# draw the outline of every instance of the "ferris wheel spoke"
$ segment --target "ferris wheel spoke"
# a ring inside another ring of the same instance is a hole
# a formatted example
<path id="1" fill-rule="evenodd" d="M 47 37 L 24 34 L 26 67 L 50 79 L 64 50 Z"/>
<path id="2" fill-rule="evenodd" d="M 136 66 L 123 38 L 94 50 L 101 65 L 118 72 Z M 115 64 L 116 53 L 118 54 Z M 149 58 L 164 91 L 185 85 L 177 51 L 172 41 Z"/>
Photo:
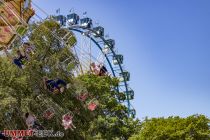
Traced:
<path id="1" fill-rule="evenodd" d="M 79 57 L 79 61 L 80 65 L 81 66 L 83 70 L 89 71 L 90 70 L 90 66 L 88 62 L 89 61 L 89 57 L 84 55 L 81 57 Z M 74 49 L 78 51 L 76 52 L 78 52 L 82 51 L 77 47 Z"/>
<path id="2" fill-rule="evenodd" d="M 80 47 L 77 47 L 76 49 L 81 52 L 84 52 L 82 54 L 84 54 L 88 56 L 89 57 L 91 57 L 91 60 L 95 60 L 93 61 L 99 63 L 101 62 L 94 56 L 85 50 L 84 49 L 82 50 L 81 51 Z M 76 44 L 76 46 L 77 46 L 77 45 Z M 84 56 L 85 55 L 83 55 L 83 56 Z"/>
<path id="3" fill-rule="evenodd" d="M 102 64 L 106 63 L 105 62 L 105 58 L 106 60 L 104 53 L 102 52 L 100 52 L 97 58 L 98 61 Z"/>

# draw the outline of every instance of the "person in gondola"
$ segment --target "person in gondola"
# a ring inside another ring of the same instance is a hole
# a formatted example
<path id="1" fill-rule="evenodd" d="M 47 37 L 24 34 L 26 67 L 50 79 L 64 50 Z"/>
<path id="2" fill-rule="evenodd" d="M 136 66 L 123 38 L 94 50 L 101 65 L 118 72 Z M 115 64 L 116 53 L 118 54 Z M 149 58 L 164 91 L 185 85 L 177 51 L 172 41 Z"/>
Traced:
<path id="1" fill-rule="evenodd" d="M 102 63 L 100 66 L 99 64 L 100 71 L 99 72 L 99 76 L 103 76 L 107 75 L 108 72 L 106 68 Z"/>
<path id="2" fill-rule="evenodd" d="M 8 58 L 12 59 L 13 63 L 21 69 L 25 68 L 24 67 L 23 60 L 26 59 L 28 58 L 20 52 L 22 51 L 18 50 L 16 52 L 17 56 L 16 57 L 12 57 L 7 50 L 8 49 L 4 49 L 5 52 Z"/>
<path id="3" fill-rule="evenodd" d="M 18 67 L 22 69 L 23 67 L 24 69 L 24 62 L 28 60 L 25 54 L 22 54 L 20 50 L 16 50 L 18 51 L 16 52 L 18 56 L 16 56 L 18 57 L 13 59 L 14 64 L 18 66 Z"/>
<path id="4" fill-rule="evenodd" d="M 31 43 L 26 42 L 24 43 L 23 44 L 24 55 L 28 58 L 26 59 L 30 59 L 30 58 L 35 52 L 34 51 L 35 47 L 30 44 Z"/>
<path id="5" fill-rule="evenodd" d="M 98 65 L 97 66 L 94 62 L 90 64 L 90 69 L 93 74 L 98 75 L 99 75 L 100 69 Z"/>
<path id="6" fill-rule="evenodd" d="M 44 88 L 49 90 L 50 92 L 55 93 L 63 93 L 66 88 L 67 88 L 67 84 L 64 80 L 60 79 L 54 79 L 56 80 L 50 79 L 49 78 L 45 76 L 43 79 L 44 84 Z"/>
<path id="7" fill-rule="evenodd" d="M 38 122 L 35 116 L 34 115 L 27 112 L 25 115 L 25 120 L 26 118 L 25 122 L 26 120 L 26 124 L 28 127 L 28 129 L 34 129 L 43 130 L 43 128 Z"/>
<path id="8" fill-rule="evenodd" d="M 91 62 L 90 68 L 91 72 L 95 74 L 96 75 L 101 76 L 105 76 L 107 73 L 108 72 L 106 68 L 103 64 L 99 65 L 97 65 L 93 62 L 92 64 Z"/>
<path id="9" fill-rule="evenodd" d="M 4 51 L 8 58 L 10 58 L 16 66 L 17 66 L 21 69 L 25 68 L 24 67 L 24 63 L 29 60 L 29 57 L 32 52 L 33 55 L 33 49 L 30 45 L 29 43 L 24 43 L 23 46 L 23 54 L 19 48 L 16 52 L 17 57 L 16 55 L 16 57 L 12 57 L 9 53 L 5 47 Z"/>

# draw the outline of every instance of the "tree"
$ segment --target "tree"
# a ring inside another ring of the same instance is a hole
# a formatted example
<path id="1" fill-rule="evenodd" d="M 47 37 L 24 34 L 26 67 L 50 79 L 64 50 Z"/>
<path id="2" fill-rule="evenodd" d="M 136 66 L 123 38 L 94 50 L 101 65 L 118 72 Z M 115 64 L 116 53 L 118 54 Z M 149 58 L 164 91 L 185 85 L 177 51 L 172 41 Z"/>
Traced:
<path id="1" fill-rule="evenodd" d="M 137 133 L 139 134 L 134 135 L 129 139 L 131 140 L 146 140 L 150 139 L 159 140 L 206 140 L 210 139 L 210 131 L 208 125 L 209 119 L 203 115 L 194 115 L 186 118 L 174 117 L 162 118 L 158 118 L 146 119 L 142 124 L 141 130 Z"/>
<path id="2" fill-rule="evenodd" d="M 29 112 L 34 114 L 46 130 L 63 131 L 65 135 L 62 139 L 79 139 L 77 140 L 86 139 L 127 139 L 135 132 L 135 128 L 139 126 L 139 121 L 127 117 L 127 107 L 119 103 L 116 97 L 118 93 L 114 89 L 118 84 L 118 79 L 107 76 L 99 77 L 95 75 L 88 74 L 77 76 L 75 76 L 75 70 L 78 66 L 78 61 L 72 52 L 71 47 L 76 43 L 76 39 L 71 31 L 70 33 L 72 35 L 65 45 L 62 41 L 58 40 L 58 37 L 62 37 L 68 31 L 61 28 L 57 23 L 52 20 L 46 20 L 45 22 L 31 25 L 32 32 L 29 37 L 31 43 L 33 43 L 35 47 L 35 53 L 25 65 L 25 69 L 19 69 L 4 57 L 0 57 L 0 77 L 0 112 L 0 130 L 8 129 L 12 130 L 17 129 L 27 129 L 24 119 L 24 113 Z M 55 95 L 44 89 L 42 80 L 45 75 L 53 79 L 58 78 L 65 80 L 70 86 L 64 93 Z M 74 131 L 64 129 L 61 123 L 62 115 L 63 115 L 69 112 L 74 115 L 73 122 L 76 127 Z M 54 108 L 55 114 L 51 120 L 46 120 L 43 116 L 43 112 L 50 108 Z M 87 104 L 93 101 L 95 101 L 98 107 L 94 111 L 90 111 Z M 82 92 L 88 93 L 88 98 L 84 101 L 77 100 Z M 16 40 L 16 47 L 19 44 Z"/>
<path id="3" fill-rule="evenodd" d="M 116 97 L 119 93 L 112 89 L 118 85 L 118 80 L 112 78 L 108 76 L 98 77 L 100 76 L 90 75 L 84 75 L 78 78 L 82 81 L 90 94 L 98 100 L 100 104 L 98 108 L 95 113 L 95 117 L 92 120 L 91 126 L 89 127 L 88 132 L 92 135 L 88 135 L 94 139 L 98 139 L 96 138 L 105 139 L 118 139 L 116 138 L 124 139 L 128 139 L 136 130 L 139 126 L 139 122 L 138 120 L 134 121 L 132 118 L 128 118 L 127 115 L 127 107 L 121 104 L 117 101 Z"/>

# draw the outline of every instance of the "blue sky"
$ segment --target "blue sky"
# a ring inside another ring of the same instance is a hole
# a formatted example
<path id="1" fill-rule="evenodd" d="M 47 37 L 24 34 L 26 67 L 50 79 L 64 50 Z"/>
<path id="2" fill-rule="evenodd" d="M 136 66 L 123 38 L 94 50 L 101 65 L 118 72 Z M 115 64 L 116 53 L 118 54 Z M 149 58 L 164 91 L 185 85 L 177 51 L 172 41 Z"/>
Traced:
<path id="1" fill-rule="evenodd" d="M 72 8 L 81 15 L 86 10 L 88 15 L 95 21 L 99 22 L 103 26 L 110 37 L 116 39 L 116 46 L 119 52 L 125 55 L 125 66 L 127 70 L 131 72 L 131 80 L 130 85 L 135 91 L 135 99 L 133 105 L 137 111 L 137 116 L 141 119 L 146 116 L 153 117 L 157 117 L 177 115 L 184 117 L 194 114 L 203 114 L 210 117 L 210 42 L 210 1 L 208 0 L 122 0 L 43 0 L 35 0 L 33 1 L 50 14 L 55 14 L 56 9 L 61 8 L 61 13 L 66 14 Z"/>

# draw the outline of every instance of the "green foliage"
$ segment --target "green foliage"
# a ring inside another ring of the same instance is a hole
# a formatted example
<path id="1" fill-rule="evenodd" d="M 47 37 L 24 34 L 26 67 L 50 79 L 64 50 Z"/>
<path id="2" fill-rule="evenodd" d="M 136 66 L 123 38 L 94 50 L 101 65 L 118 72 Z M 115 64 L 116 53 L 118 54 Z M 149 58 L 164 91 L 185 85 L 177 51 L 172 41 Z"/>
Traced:
<path id="1" fill-rule="evenodd" d="M 186 118 L 174 117 L 162 118 L 158 118 L 146 119 L 142 124 L 141 131 L 140 129 L 139 133 L 131 137 L 129 140 L 209 140 L 210 138 L 210 131 L 208 126 L 208 122 L 210 122 L 210 120 L 203 115 L 194 115 Z"/>
<path id="2" fill-rule="evenodd" d="M 95 113 L 95 118 L 94 118 L 90 128 L 89 127 L 88 131 L 94 139 L 96 139 L 100 137 L 100 139 L 118 139 L 116 138 L 124 139 L 128 139 L 135 131 L 138 126 L 139 128 L 139 122 L 138 120 L 134 121 L 133 119 L 127 117 L 127 107 L 123 105 L 118 103 L 116 96 L 119 93 L 112 89 L 118 85 L 118 81 L 117 79 L 106 76 L 101 77 L 93 75 L 84 75 L 78 78 L 83 82 L 89 93 L 99 101 L 99 106 Z"/>
<path id="3" fill-rule="evenodd" d="M 29 38 L 31 43 L 33 43 L 35 47 L 35 54 L 30 57 L 30 61 L 25 64 L 25 68 L 22 70 L 18 68 L 5 58 L 4 57 L 0 58 L 0 102 L 0 130 L 7 129 L 27 129 L 24 118 L 24 114 L 27 112 L 33 113 L 41 124 L 48 130 L 61 131 L 65 133 L 65 136 L 61 139 L 66 140 L 73 139 L 77 140 L 86 139 L 127 139 L 135 132 L 135 128 L 139 126 L 139 120 L 136 121 L 127 117 L 127 108 L 118 102 L 116 98 L 118 92 L 112 89 L 118 85 L 118 80 L 107 76 L 101 77 L 93 75 L 83 75 L 75 78 L 73 70 L 78 64 L 78 62 L 71 51 L 71 45 L 75 44 L 76 40 L 70 31 L 71 36 L 68 48 L 63 46 L 63 44 L 50 32 L 53 31 L 58 36 L 62 37 L 64 32 L 56 22 L 48 20 L 43 23 L 32 25 L 33 31 Z M 70 88 L 66 89 L 64 93 L 55 95 L 44 89 L 42 78 L 46 76 L 52 79 L 59 78 L 64 80 L 70 84 Z M 70 110 L 74 115 L 73 122 L 76 127 L 75 131 L 65 130 L 61 124 L 62 115 L 67 114 Z M 43 112 L 50 107 L 53 107 L 55 111 L 55 116 L 50 120 L 43 119 Z M 95 111 L 88 110 L 87 106 L 89 102 L 93 100 L 94 98 L 98 105 Z M 82 102 L 77 97 L 84 91 L 88 93 L 88 97 L 86 101 Z"/>

